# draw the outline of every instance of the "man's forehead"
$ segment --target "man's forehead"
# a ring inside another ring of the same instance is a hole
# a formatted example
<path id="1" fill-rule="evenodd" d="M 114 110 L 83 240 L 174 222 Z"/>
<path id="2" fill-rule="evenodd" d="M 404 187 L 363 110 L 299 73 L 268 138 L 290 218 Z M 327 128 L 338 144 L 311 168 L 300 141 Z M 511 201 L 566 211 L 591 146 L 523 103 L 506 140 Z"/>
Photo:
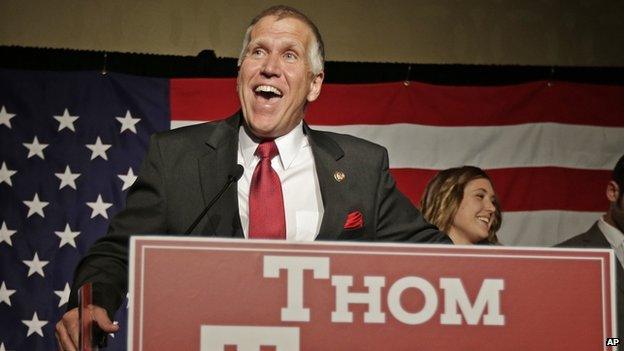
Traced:
<path id="1" fill-rule="evenodd" d="M 302 40 L 298 40 L 293 38 L 286 37 L 278 38 L 273 38 L 267 35 L 263 35 L 259 36 L 253 37 L 252 38 L 247 46 L 271 46 L 273 42 L 276 46 L 276 47 L 284 49 L 289 49 L 287 48 L 306 50 L 306 44 Z"/>
<path id="2" fill-rule="evenodd" d="M 263 38 L 257 36 L 259 30 L 271 28 L 273 32 L 278 32 L 288 33 L 296 35 L 301 35 L 303 40 L 308 41 L 312 38 L 313 34 L 312 30 L 306 22 L 294 16 L 283 16 L 279 17 L 275 15 L 270 15 L 263 17 L 256 23 L 254 25 L 250 34 L 250 41 L 253 42 Z M 280 30 L 277 30 L 275 24 L 279 24 Z M 261 34 L 266 35 L 266 32 Z"/>

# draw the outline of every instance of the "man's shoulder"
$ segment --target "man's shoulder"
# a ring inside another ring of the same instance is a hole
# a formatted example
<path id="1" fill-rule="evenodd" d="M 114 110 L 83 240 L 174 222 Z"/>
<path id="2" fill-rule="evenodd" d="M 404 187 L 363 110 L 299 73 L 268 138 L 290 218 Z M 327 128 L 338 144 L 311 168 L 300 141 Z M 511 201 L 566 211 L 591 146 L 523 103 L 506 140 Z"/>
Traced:
<path id="1" fill-rule="evenodd" d="M 202 136 L 206 137 L 206 133 L 213 131 L 218 128 L 226 122 L 226 118 L 221 120 L 212 121 L 206 122 L 201 122 L 187 125 L 164 131 L 158 132 L 154 134 L 157 139 L 165 140 L 172 139 L 183 138 L 187 138 L 195 136 Z"/>
<path id="2" fill-rule="evenodd" d="M 312 129 L 312 135 L 315 141 L 319 141 L 330 140 L 340 146 L 343 150 L 347 151 L 351 149 L 355 149 L 359 151 L 377 153 L 386 151 L 386 148 L 380 145 L 365 139 L 357 137 L 352 135 L 320 130 Z"/>
<path id="3" fill-rule="evenodd" d="M 583 233 L 574 236 L 556 245 L 558 247 L 603 247 L 602 243 L 603 244 L 609 245 L 596 223 L 590 228 L 590 229 Z"/>
<path id="4" fill-rule="evenodd" d="M 238 130 L 232 124 L 235 120 L 230 118 L 226 119 L 200 123 L 181 127 L 157 133 L 153 135 L 150 143 L 150 150 L 158 150 L 162 156 L 171 159 L 194 157 L 201 155 L 211 148 L 215 148 L 235 141 Z"/>
<path id="5" fill-rule="evenodd" d="M 590 234 L 586 232 L 574 236 L 556 245 L 558 247 L 582 247 L 587 246 L 587 244 Z"/>

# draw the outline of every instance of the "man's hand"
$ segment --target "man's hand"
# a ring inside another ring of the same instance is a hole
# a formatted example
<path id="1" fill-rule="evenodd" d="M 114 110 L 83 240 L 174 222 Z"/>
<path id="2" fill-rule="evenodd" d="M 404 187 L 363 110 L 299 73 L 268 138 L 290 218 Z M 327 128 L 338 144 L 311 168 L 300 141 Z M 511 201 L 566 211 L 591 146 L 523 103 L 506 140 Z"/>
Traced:
<path id="1" fill-rule="evenodd" d="M 78 350 L 80 325 L 79 322 L 79 313 L 78 308 L 73 308 L 64 314 L 61 320 L 56 325 L 56 336 L 59 348 L 59 350 L 68 351 L 74 351 Z M 96 322 L 99 327 L 107 334 L 117 332 L 119 327 L 110 320 L 105 309 L 95 305 L 88 305 L 88 316 L 91 320 Z"/>

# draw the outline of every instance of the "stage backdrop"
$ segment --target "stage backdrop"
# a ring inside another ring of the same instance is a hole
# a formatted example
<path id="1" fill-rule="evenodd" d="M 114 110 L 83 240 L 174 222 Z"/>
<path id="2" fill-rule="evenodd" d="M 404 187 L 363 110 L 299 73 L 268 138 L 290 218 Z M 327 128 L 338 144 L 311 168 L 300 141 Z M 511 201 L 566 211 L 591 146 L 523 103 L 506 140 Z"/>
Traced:
<path id="1" fill-rule="evenodd" d="M 90 244 L 106 231 L 108 220 L 123 207 L 127 190 L 135 178 L 151 132 L 227 117 L 239 108 L 234 79 L 160 79 L 93 72 L 45 72 L 0 70 L 0 350 L 55 350 L 54 324 L 65 311 L 73 269 Z M 310 105 L 306 120 L 315 128 L 353 134 L 388 147 L 392 171 L 401 190 L 416 204 L 427 181 L 440 169 L 467 164 L 481 166 L 491 175 L 504 212 L 500 237 L 503 244 L 517 246 L 550 246 L 586 229 L 606 210 L 605 187 L 615 162 L 624 151 L 624 87 L 553 82 L 535 82 L 511 86 L 485 87 L 457 87 L 398 82 L 361 85 L 324 85 L 320 100 Z M 111 350 L 125 349 L 125 307 L 116 316 L 123 330 L 109 344 Z"/>

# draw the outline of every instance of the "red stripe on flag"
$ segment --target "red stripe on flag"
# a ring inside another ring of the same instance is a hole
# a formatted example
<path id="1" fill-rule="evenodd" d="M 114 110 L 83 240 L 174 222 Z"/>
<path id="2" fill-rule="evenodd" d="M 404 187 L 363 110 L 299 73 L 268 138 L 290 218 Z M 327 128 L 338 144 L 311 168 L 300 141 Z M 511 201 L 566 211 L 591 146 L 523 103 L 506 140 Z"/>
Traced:
<path id="1" fill-rule="evenodd" d="M 240 108 L 239 100 L 236 90 L 236 80 L 231 78 L 221 79 L 207 79 L 200 78 L 196 79 L 170 79 L 170 102 L 171 116 L 172 120 L 187 120 L 191 121 L 198 120 L 202 121 L 222 119 L 230 116 Z"/>
<path id="2" fill-rule="evenodd" d="M 329 125 L 411 123 L 441 126 L 487 126 L 550 122 L 572 124 L 607 126 L 624 126 L 624 87 L 616 86 L 580 84 L 560 82 L 535 82 L 510 86 L 474 87 L 437 86 L 413 82 L 408 85 L 399 82 L 376 84 L 324 84 L 319 100 L 310 104 L 306 119 L 310 124 Z M 240 107 L 235 89 L 236 83 L 234 78 L 222 79 L 171 79 L 171 102 L 172 120 L 212 120 L 226 118 Z"/>
<path id="3" fill-rule="evenodd" d="M 600 212 L 606 210 L 608 205 L 605 196 L 606 185 L 611 178 L 611 171 L 595 170 L 587 170 L 547 167 L 538 167 L 534 168 L 515 168 L 486 170 L 492 180 L 503 210 L 510 211 L 559 210 Z M 427 182 L 438 172 L 434 170 L 407 169 L 391 169 L 398 187 L 414 204 L 418 204 Z"/>
<path id="4" fill-rule="evenodd" d="M 615 86 L 590 85 L 556 82 L 550 85 L 545 82 L 537 82 L 508 86 L 484 87 L 468 87 L 438 86 L 412 82 L 408 85 L 401 83 L 392 83 L 361 85 L 325 85 L 317 103 L 311 104 L 307 121 L 311 124 L 331 125 L 360 124 L 414 123 L 441 126 L 478 126 L 507 125 L 538 122 L 552 122 L 572 124 L 587 124 L 603 126 L 624 126 L 624 87 Z"/>

